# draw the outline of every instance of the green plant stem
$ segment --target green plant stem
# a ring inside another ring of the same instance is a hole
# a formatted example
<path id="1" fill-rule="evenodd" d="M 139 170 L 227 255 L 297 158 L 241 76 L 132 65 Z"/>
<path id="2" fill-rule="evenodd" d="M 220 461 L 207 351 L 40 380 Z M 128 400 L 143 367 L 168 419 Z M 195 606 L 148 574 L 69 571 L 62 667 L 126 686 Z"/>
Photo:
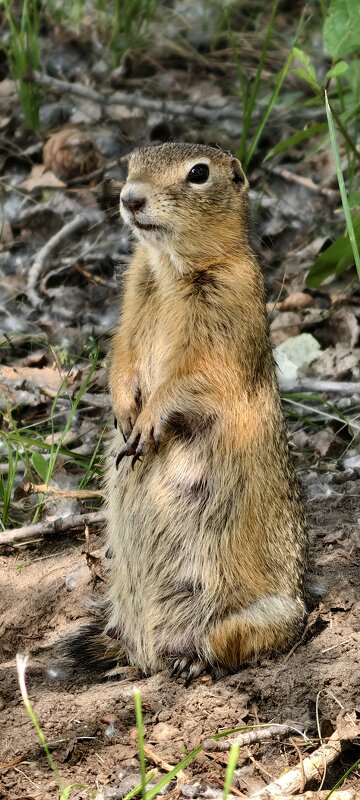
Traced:
<path id="1" fill-rule="evenodd" d="M 42 747 L 44 751 L 50 767 L 54 774 L 58 783 L 61 792 L 64 788 L 55 762 L 49 750 L 46 739 L 32 706 L 28 696 L 25 680 L 25 676 L 27 660 L 27 656 L 23 657 L 18 654 L 16 657 L 18 676 L 20 689 L 24 705 L 31 721 L 35 728 L 39 738 Z"/>
<path id="2" fill-rule="evenodd" d="M 319 3 L 322 15 L 324 20 L 326 19 L 327 15 L 327 10 L 325 0 L 319 0 Z"/>
<path id="3" fill-rule="evenodd" d="M 340 778 L 335 784 L 332 788 L 327 797 L 326 800 L 330 800 L 329 799 L 333 793 L 334 792 L 341 786 L 346 779 L 360 764 L 360 758 L 355 761 L 355 762 Z"/>
<path id="4" fill-rule="evenodd" d="M 48 463 L 47 474 L 44 483 L 48 484 L 53 474 L 58 456 L 65 438 L 72 425 L 75 414 L 82 397 L 90 383 L 98 362 L 98 352 L 96 348 L 92 355 L 92 362 L 90 370 L 75 399 L 73 402 L 67 421 L 62 431 L 60 439 L 57 445 L 52 447 Z M 51 411 L 52 431 L 53 441 L 55 438 L 55 431 L 53 422 L 57 400 L 63 388 L 61 385 L 53 401 Z M 36 523 L 39 517 L 44 501 L 44 496 L 42 496 L 37 505 L 32 522 Z"/>
<path id="5" fill-rule="evenodd" d="M 338 114 L 332 109 L 332 115 L 336 123 L 336 125 L 344 138 L 346 143 L 351 150 L 355 157 L 360 161 L 360 153 L 357 149 L 356 146 L 350 137 Z"/>
<path id="6" fill-rule="evenodd" d="M 231 788 L 234 772 L 237 765 L 240 748 L 239 744 L 232 744 L 229 755 L 228 762 L 226 770 L 223 795 L 223 800 L 227 800 Z"/>
<path id="7" fill-rule="evenodd" d="M 202 745 L 200 745 L 192 751 L 179 762 L 175 767 L 159 780 L 157 784 L 147 792 L 145 800 L 151 800 L 185 767 L 194 760 L 194 759 L 203 749 Z"/>
<path id="8" fill-rule="evenodd" d="M 275 0 L 272 4 L 271 14 L 262 47 L 254 82 L 249 96 L 246 103 L 243 102 L 243 109 L 244 117 L 242 131 L 239 148 L 239 160 L 246 159 L 246 145 L 253 112 L 258 93 L 260 83 L 273 30 L 276 15 L 279 3 L 279 0 Z"/>
<path id="9" fill-rule="evenodd" d="M 139 691 L 135 688 L 134 693 L 134 698 L 136 722 L 138 738 L 138 744 L 139 756 L 141 779 L 141 793 L 143 798 L 145 798 L 146 792 L 146 766 L 144 746 L 144 732 L 142 712 L 141 699 Z"/>
<path id="10" fill-rule="evenodd" d="M 227 29 L 232 51 L 232 55 L 235 65 L 237 74 L 239 79 L 242 98 L 242 103 L 243 115 L 245 119 L 244 109 L 245 109 L 247 102 L 249 90 L 249 86 L 243 70 L 241 66 L 241 63 L 237 53 L 237 46 L 234 34 L 234 32 L 231 27 L 228 10 L 225 8 L 225 17 L 227 24 Z M 242 155 L 240 143 L 239 148 L 238 155 L 241 161 Z M 244 133 L 244 121 L 241 140 L 242 141 Z"/>
<path id="11" fill-rule="evenodd" d="M 244 163 L 244 168 L 246 171 L 253 156 L 270 114 L 278 96 L 293 59 L 293 51 L 291 50 L 283 67 L 279 74 L 276 84 L 263 117 L 256 131 L 252 141 Z"/>
<path id="12" fill-rule="evenodd" d="M 335 163 L 340 192 L 346 223 L 347 230 L 353 253 L 358 276 L 360 281 L 360 256 L 354 229 L 353 223 L 349 206 L 347 196 L 338 147 L 332 113 L 328 100 L 328 96 L 325 89 L 325 104 L 331 144 Z"/>

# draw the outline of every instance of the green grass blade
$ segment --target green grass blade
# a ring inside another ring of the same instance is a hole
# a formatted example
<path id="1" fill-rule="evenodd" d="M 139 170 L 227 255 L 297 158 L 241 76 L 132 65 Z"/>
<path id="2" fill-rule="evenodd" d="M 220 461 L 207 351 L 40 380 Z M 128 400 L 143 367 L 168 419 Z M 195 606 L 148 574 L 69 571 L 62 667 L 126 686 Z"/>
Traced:
<path id="1" fill-rule="evenodd" d="M 25 675 L 28 656 L 23 657 L 17 654 L 16 659 L 17 670 L 20 690 L 25 708 L 37 733 L 42 747 L 44 751 L 50 767 L 59 786 L 60 792 L 63 791 L 62 781 L 55 762 L 51 754 L 44 734 L 42 730 L 34 710 L 29 699 L 25 681 Z"/>
<path id="2" fill-rule="evenodd" d="M 354 262 L 352 246 L 346 230 L 345 233 L 334 242 L 323 252 L 318 257 L 310 269 L 306 279 L 306 287 L 315 288 L 321 284 L 325 279 L 331 275 L 339 276 L 349 268 Z M 355 237 L 360 243 L 360 215 L 357 215 L 352 221 Z"/>
<path id="3" fill-rule="evenodd" d="M 260 83 L 273 30 L 276 15 L 279 3 L 279 0 L 275 0 L 272 4 L 271 13 L 268 25 L 264 39 L 253 85 L 249 94 L 244 112 L 243 126 L 239 149 L 239 156 L 240 160 L 245 158 L 247 164 L 246 149 L 246 145 L 253 112 L 258 94 Z"/>
<path id="4" fill-rule="evenodd" d="M 273 91 L 266 109 L 259 125 L 255 133 L 245 160 L 244 167 L 245 171 L 246 171 L 257 147 L 259 140 L 261 137 L 269 116 L 274 106 L 293 59 L 293 52 L 291 50 L 282 69 L 279 74 L 275 87 Z"/>
<path id="5" fill-rule="evenodd" d="M 228 762 L 226 770 L 223 795 L 223 800 L 227 800 L 231 788 L 234 772 L 236 768 L 240 749 L 239 744 L 233 744 L 230 750 Z"/>
<path id="6" fill-rule="evenodd" d="M 144 746 L 144 732 L 142 712 L 141 699 L 139 691 L 135 688 L 134 693 L 134 698 L 136 722 L 138 738 L 138 746 L 140 767 L 141 779 L 141 794 L 143 798 L 145 798 L 146 792 L 146 766 Z"/>
<path id="7" fill-rule="evenodd" d="M 359 281 L 360 279 L 360 256 L 352 219 L 347 197 L 345 184 L 336 137 L 335 128 L 326 90 L 325 91 L 325 104 L 330 136 L 330 140 L 334 158 L 342 203 L 346 222 L 347 231 L 353 254 Z"/>
<path id="8" fill-rule="evenodd" d="M 359 758 L 350 767 L 341 777 L 335 784 L 332 788 L 327 797 L 326 800 L 331 797 L 332 793 L 336 791 L 343 783 L 346 779 L 360 764 L 360 758 Z"/>
<path id="9" fill-rule="evenodd" d="M 304 23 L 304 17 L 305 11 L 301 15 L 289 54 L 283 67 L 280 71 L 273 91 L 263 116 L 259 124 L 252 141 L 244 163 L 244 169 L 246 170 L 253 156 L 266 124 L 269 116 L 274 106 L 287 74 L 294 58 L 294 49 L 299 36 L 303 29 Z"/>
<path id="10" fill-rule="evenodd" d="M 167 774 L 161 778 L 155 786 L 146 793 L 145 800 L 152 800 L 169 782 L 175 778 L 178 773 L 192 761 L 195 759 L 195 758 L 203 749 L 202 745 L 200 745 L 192 751 L 180 762 L 171 770 Z"/>
<path id="11" fill-rule="evenodd" d="M 130 791 L 122 800 L 131 800 L 135 797 L 136 797 L 141 793 L 142 789 L 142 788 L 141 784 L 139 784 Z M 146 774 L 146 782 L 145 780 L 146 785 L 151 781 L 155 774 L 154 770 L 153 770 Z"/>
<path id="12" fill-rule="evenodd" d="M 275 155 L 288 150 L 307 139 L 327 131 L 328 130 L 326 122 L 314 123 L 310 125 L 305 129 L 295 133 L 283 140 L 269 151 L 265 157 L 263 162 L 267 161 Z"/>

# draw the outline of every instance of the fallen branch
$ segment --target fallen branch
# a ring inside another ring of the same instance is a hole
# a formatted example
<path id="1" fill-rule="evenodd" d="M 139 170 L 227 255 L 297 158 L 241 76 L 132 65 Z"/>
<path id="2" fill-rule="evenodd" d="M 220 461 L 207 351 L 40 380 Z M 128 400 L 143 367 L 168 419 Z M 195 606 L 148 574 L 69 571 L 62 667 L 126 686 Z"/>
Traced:
<path id="1" fill-rule="evenodd" d="M 360 793 L 354 789 L 336 790 L 330 793 L 330 790 L 314 791 L 308 791 L 295 796 L 282 794 L 272 795 L 272 800 L 328 800 L 360 800 Z M 206 800 L 223 800 L 223 791 L 210 789 L 207 785 L 202 789 L 192 784 L 183 784 L 181 787 L 181 795 L 186 798 L 191 798 L 191 800 L 197 800 L 197 798 L 206 798 Z M 231 792 L 228 796 L 229 800 L 235 800 L 235 796 Z M 249 800 L 249 796 L 241 793 L 240 796 Z M 196 794 L 193 792 L 196 788 Z"/>
<path id="2" fill-rule="evenodd" d="M 25 472 L 26 467 L 24 462 L 22 461 L 17 461 L 15 465 L 16 473 Z M 9 471 L 9 463 L 8 462 L 0 464 L 0 475 L 8 475 Z"/>
<path id="3" fill-rule="evenodd" d="M 294 732 L 303 735 L 302 731 L 292 726 L 284 724 L 273 724 L 268 726 L 238 733 L 226 738 L 217 740 L 211 739 L 204 741 L 203 745 L 204 751 L 218 751 L 222 752 L 230 750 L 232 744 L 238 744 L 242 747 L 268 739 L 276 735 L 278 736 L 293 735 Z"/>
<path id="4" fill-rule="evenodd" d="M 347 395 L 360 394 L 360 383 L 348 381 L 347 382 L 316 379 L 309 378 L 311 379 L 303 379 L 292 382 L 284 381 L 280 381 L 280 390 L 285 393 L 306 392 L 320 392 L 339 393 L 343 395 Z"/>
<path id="5" fill-rule="evenodd" d="M 273 800 L 280 796 L 295 794 L 302 786 L 304 779 L 307 782 L 313 779 L 321 779 L 325 773 L 327 767 L 339 757 L 341 752 L 341 740 L 338 731 L 335 731 L 328 740 L 328 742 L 323 744 L 309 756 L 303 759 L 302 763 L 295 767 L 284 772 L 279 778 L 260 790 L 250 795 L 251 798 L 262 798 L 262 800 Z"/>
<path id="6" fill-rule="evenodd" d="M 89 405 L 95 408 L 111 409 L 111 398 L 109 393 L 104 392 L 93 394 L 86 392 L 81 396 L 80 405 Z"/>
<path id="7" fill-rule="evenodd" d="M 97 527 L 106 521 L 106 516 L 104 511 L 98 511 L 85 514 L 77 514 L 45 521 L 15 529 L 8 529 L 0 533 L 0 546 L 16 544 L 33 541 L 47 536 L 71 531 L 79 529 L 84 529 L 87 524 L 90 527 Z"/>
<path id="8" fill-rule="evenodd" d="M 104 392 L 93 394 L 85 392 L 81 397 L 79 403 L 80 405 L 84 405 L 102 409 L 111 409 L 111 398 L 109 393 Z M 69 400 L 69 393 L 63 392 L 56 392 L 46 387 L 42 387 L 41 390 L 42 394 L 51 399 L 59 398 L 62 399 Z"/>
<path id="9" fill-rule="evenodd" d="M 37 290 L 37 285 L 41 275 L 45 274 L 47 266 L 53 253 L 59 245 L 65 241 L 73 234 L 90 225 L 90 220 L 83 214 L 78 214 L 69 222 L 64 225 L 55 235 L 50 238 L 41 250 L 37 254 L 28 274 L 27 289 L 29 301 L 35 307 L 39 304 L 40 300 Z"/>
<path id="10" fill-rule="evenodd" d="M 230 122 L 235 123 L 239 131 L 242 122 L 243 116 L 239 110 L 236 98 L 224 97 L 222 106 L 201 106 L 197 103 L 150 98 L 138 93 L 129 93 L 116 91 L 107 93 L 100 93 L 90 87 L 76 82 L 72 83 L 55 78 L 34 69 L 29 77 L 29 81 L 50 89 L 54 92 L 61 94 L 67 93 L 88 99 L 103 106 L 114 104 L 134 108 L 140 108 L 148 112 L 155 112 L 178 117 L 188 117 L 210 123 L 225 121 L 228 128 Z M 302 112 L 304 120 L 316 117 L 316 111 L 312 108 L 308 110 L 303 107 Z M 286 114 L 287 121 L 291 121 L 291 115 L 288 108 Z M 256 115 L 253 116 L 256 122 Z"/>
<path id="11" fill-rule="evenodd" d="M 107 162 L 106 162 L 100 167 L 95 170 L 89 173 L 78 176 L 67 180 L 67 186 L 70 187 L 80 185 L 87 183 L 96 178 L 100 178 L 104 173 L 116 167 L 122 163 L 127 163 L 129 160 L 129 155 L 125 155 L 117 158 L 117 159 Z"/>
<path id="12" fill-rule="evenodd" d="M 330 198 L 335 199 L 339 198 L 339 191 L 328 188 L 315 183 L 312 179 L 299 175 L 281 167 L 265 167 L 265 168 L 270 174 L 274 174 L 288 181 L 303 186 L 313 192 L 320 193 Z"/>
<path id="13" fill-rule="evenodd" d="M 294 797 L 294 795 L 272 795 L 272 800 L 328 800 L 328 798 L 332 800 L 360 800 L 360 793 L 354 789 L 350 789 L 348 790 L 336 790 L 330 793 L 330 790 L 314 791 L 309 791 L 299 794 Z"/>
<path id="14" fill-rule="evenodd" d="M 236 108 L 232 99 L 225 98 L 224 103 L 220 108 L 207 108 L 199 105 L 185 102 L 168 100 L 161 100 L 147 97 L 142 94 L 132 94 L 116 91 L 108 94 L 98 92 L 92 88 L 76 82 L 72 83 L 58 79 L 34 70 L 31 75 L 31 80 L 38 85 L 49 88 L 57 93 L 68 93 L 88 99 L 101 105 L 108 105 L 115 104 L 133 108 L 137 107 L 149 112 L 155 112 L 182 117 L 187 116 L 206 122 L 214 122 L 219 119 L 230 120 L 235 120 L 240 123 L 242 116 Z"/>
<path id="15" fill-rule="evenodd" d="M 99 490 L 65 490 L 45 484 L 35 484 L 29 481 L 28 481 L 17 487 L 16 492 L 16 499 L 20 499 L 25 496 L 33 494 L 53 494 L 57 496 L 65 498 L 85 500 L 85 499 L 102 498 L 105 496 L 103 492 Z"/>

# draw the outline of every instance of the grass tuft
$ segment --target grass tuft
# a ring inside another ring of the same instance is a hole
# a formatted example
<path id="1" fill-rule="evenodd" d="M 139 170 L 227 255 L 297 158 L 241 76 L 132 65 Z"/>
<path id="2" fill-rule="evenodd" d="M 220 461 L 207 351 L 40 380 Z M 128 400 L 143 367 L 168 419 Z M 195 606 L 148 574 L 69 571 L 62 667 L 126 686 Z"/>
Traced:
<path id="1" fill-rule="evenodd" d="M 336 171 L 340 192 L 345 218 L 347 231 L 353 254 L 359 281 L 360 279 L 360 256 L 352 218 L 349 206 L 345 184 L 337 142 L 335 128 L 331 108 L 328 99 L 327 91 L 325 89 L 325 105 L 329 130 L 331 145 L 335 163 Z"/>
<path id="2" fill-rule="evenodd" d="M 41 93 L 38 86 L 28 81 L 33 69 L 40 69 L 39 42 L 39 13 L 37 3 L 29 0 L 24 0 L 20 19 L 16 18 L 11 0 L 2 0 L 9 29 L 9 35 L 6 41 L 5 37 L 0 47 L 6 54 L 8 58 L 12 74 L 15 80 L 19 97 L 24 113 L 26 123 L 30 129 L 37 129 L 39 125 L 39 109 Z"/>

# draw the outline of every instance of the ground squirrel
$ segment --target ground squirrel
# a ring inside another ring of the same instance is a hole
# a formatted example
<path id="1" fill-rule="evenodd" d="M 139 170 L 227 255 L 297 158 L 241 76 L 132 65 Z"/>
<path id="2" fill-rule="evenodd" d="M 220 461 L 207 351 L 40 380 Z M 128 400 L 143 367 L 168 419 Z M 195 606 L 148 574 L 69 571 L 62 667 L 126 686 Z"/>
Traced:
<path id="1" fill-rule="evenodd" d="M 108 598 L 109 612 L 103 638 L 122 663 L 135 663 L 148 675 L 170 663 L 176 676 L 184 672 L 189 680 L 205 669 L 234 670 L 258 653 L 285 649 L 295 636 L 304 617 L 303 582 L 307 545 L 302 503 L 290 456 L 269 338 L 262 276 L 248 239 L 248 183 L 238 160 L 221 150 L 203 145 L 169 143 L 135 150 L 130 158 L 128 177 L 120 196 L 121 215 L 138 241 L 125 277 L 120 321 L 113 340 L 110 380 L 113 407 L 117 426 L 107 467 L 108 543 L 113 554 Z"/>

